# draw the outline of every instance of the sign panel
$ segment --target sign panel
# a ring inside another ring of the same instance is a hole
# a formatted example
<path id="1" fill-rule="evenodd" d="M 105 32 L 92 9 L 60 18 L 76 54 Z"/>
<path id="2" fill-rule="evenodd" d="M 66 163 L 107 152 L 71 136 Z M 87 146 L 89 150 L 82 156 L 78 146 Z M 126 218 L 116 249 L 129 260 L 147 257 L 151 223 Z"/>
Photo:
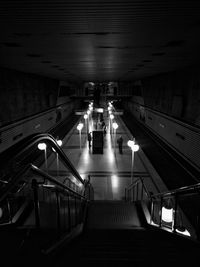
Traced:
<path id="1" fill-rule="evenodd" d="M 75 110 L 75 115 L 84 115 L 85 113 L 85 111 L 80 111 L 82 110 L 79 111 L 78 109 L 76 112 Z"/>

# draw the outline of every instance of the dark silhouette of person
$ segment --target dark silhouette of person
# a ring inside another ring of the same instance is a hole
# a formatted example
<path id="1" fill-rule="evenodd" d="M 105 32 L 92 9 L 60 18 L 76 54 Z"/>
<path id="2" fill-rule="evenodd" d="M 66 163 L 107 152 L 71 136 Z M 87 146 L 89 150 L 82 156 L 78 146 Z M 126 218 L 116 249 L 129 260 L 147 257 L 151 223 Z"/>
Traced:
<path id="1" fill-rule="evenodd" d="M 91 133 L 92 132 L 88 133 L 88 140 L 89 150 L 91 148 L 91 144 L 92 138 Z"/>
<path id="2" fill-rule="evenodd" d="M 101 124 L 104 134 L 106 134 L 106 126 L 104 121 L 103 120 Z"/>
<path id="3" fill-rule="evenodd" d="M 119 153 L 122 154 L 123 154 L 122 147 L 123 143 L 123 139 L 121 135 L 117 140 L 118 145 L 119 149 Z"/>

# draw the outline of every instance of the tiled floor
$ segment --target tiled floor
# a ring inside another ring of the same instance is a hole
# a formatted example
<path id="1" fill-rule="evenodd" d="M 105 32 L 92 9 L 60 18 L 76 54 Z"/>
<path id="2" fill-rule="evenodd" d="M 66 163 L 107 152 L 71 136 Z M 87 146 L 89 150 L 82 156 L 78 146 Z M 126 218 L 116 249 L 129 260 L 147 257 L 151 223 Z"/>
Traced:
<path id="1" fill-rule="evenodd" d="M 67 156 L 78 171 L 84 180 L 89 174 L 94 191 L 94 200 L 122 200 L 124 197 L 125 187 L 131 184 L 131 171 L 134 175 L 137 173 L 145 173 L 150 174 L 159 186 L 161 191 L 166 189 L 158 175 L 151 165 L 149 161 L 145 156 L 141 149 L 137 152 L 134 153 L 134 163 L 132 166 L 132 154 L 131 150 L 127 145 L 127 141 L 132 137 L 130 133 L 119 116 L 115 116 L 115 120 L 119 126 L 116 131 L 116 135 L 110 131 L 109 118 L 104 114 L 104 120 L 107 127 L 107 132 L 104 136 L 104 141 L 103 154 L 93 154 L 92 149 L 89 149 L 87 139 L 86 128 L 85 123 L 81 133 L 81 144 L 80 141 L 80 134 L 75 125 L 65 138 L 64 137 L 62 148 Z M 121 134 L 123 138 L 123 154 L 120 154 L 118 148 L 116 141 Z M 94 128 L 95 122 L 90 117 L 89 125 L 90 131 L 96 130 Z M 156 190 L 149 181 L 146 181 L 152 192 Z M 79 120 L 84 123 L 83 116 Z"/>

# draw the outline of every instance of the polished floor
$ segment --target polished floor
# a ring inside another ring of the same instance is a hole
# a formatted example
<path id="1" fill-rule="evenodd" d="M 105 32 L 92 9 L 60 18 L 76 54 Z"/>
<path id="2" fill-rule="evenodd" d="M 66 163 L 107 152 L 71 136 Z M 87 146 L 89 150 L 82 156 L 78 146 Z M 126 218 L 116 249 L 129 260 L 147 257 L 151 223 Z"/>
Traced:
<path id="1" fill-rule="evenodd" d="M 86 179 L 90 174 L 90 180 L 94 190 L 94 200 L 123 200 L 125 195 L 125 188 L 127 187 L 140 176 L 145 179 L 145 183 L 149 190 L 155 193 L 167 190 L 166 186 L 162 181 L 150 162 L 141 149 L 133 154 L 130 148 L 127 144 L 127 141 L 133 138 L 130 132 L 123 122 L 119 115 L 115 117 L 115 121 L 118 125 L 117 131 L 113 132 L 107 110 L 104 110 L 103 114 L 103 118 L 106 125 L 106 134 L 104 134 L 104 139 L 103 154 L 94 154 L 93 149 L 89 147 L 87 139 L 87 126 L 90 132 L 97 130 L 102 131 L 100 124 L 90 115 L 89 119 L 85 121 L 82 115 L 78 123 L 82 122 L 84 126 L 80 133 L 77 129 L 77 123 L 64 138 L 62 148 L 67 156 L 78 171 L 83 179 Z M 120 154 L 118 148 L 117 139 L 121 135 L 123 139 L 123 154 Z M 55 162 L 50 163 L 55 165 Z"/>

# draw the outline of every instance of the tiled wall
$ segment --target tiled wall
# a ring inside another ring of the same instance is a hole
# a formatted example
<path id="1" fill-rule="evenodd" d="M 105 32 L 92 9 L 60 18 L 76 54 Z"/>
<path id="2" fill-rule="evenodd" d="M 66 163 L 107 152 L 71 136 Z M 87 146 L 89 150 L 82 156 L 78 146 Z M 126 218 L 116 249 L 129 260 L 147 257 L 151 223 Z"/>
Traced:
<path id="1" fill-rule="evenodd" d="M 200 171 L 200 128 L 198 127 L 192 126 L 179 120 L 175 119 L 164 114 L 153 110 L 142 105 L 130 101 L 127 106 L 129 111 L 133 114 L 135 118 L 151 130 L 155 134 L 168 144 L 172 148 L 176 150 L 179 154 L 187 160 L 195 167 Z"/>
<path id="2" fill-rule="evenodd" d="M 10 126 L 1 127 L 0 130 L 0 153 L 11 146 L 18 142 L 21 138 L 22 139 L 31 134 L 38 133 L 46 132 L 50 130 L 51 128 L 56 126 L 56 124 L 61 122 L 61 121 L 69 116 L 73 111 L 75 107 L 75 101 L 74 103 L 70 101 L 68 103 L 58 106 L 49 110 L 27 118 L 14 123 L 9 125 Z"/>

